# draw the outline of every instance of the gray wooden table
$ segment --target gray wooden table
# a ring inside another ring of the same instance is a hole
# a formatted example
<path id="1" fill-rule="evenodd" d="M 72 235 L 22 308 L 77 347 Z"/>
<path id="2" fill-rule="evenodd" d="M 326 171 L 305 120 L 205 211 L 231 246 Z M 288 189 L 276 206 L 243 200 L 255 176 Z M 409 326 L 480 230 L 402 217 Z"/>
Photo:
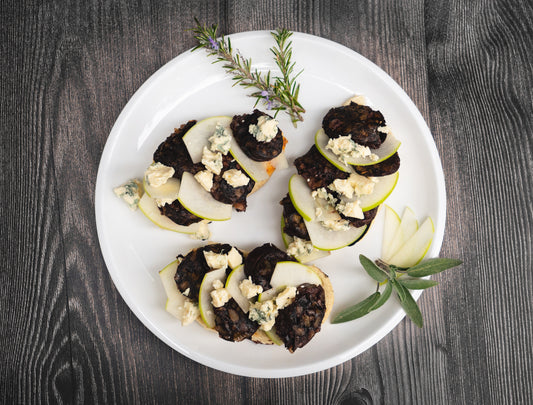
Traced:
<path id="1" fill-rule="evenodd" d="M 532 135 L 533 14 L 531 1 L 293 1 L 271 0 L 250 4 L 245 1 L 85 1 L 80 3 L 8 1 L 1 2 L 1 122 L 0 285 L 0 403 L 262 403 L 509 404 L 531 403 L 533 395 L 532 237 L 533 221 L 533 139 Z M 112 125 L 127 101 L 143 82 L 162 65 L 194 45 L 190 31 L 194 15 L 207 22 L 219 22 L 222 33 L 282 27 L 325 37 L 351 48 L 380 66 L 406 90 L 429 124 L 442 159 L 446 179 L 448 220 L 441 256 L 464 259 L 463 267 L 436 277 L 442 284 L 424 294 L 420 302 L 426 323 L 422 331 L 406 320 L 375 346 L 354 359 L 329 370 L 297 378 L 267 380 L 233 376 L 202 366 L 170 349 L 137 320 L 115 289 L 100 253 L 94 216 L 94 188 L 100 156 Z"/>

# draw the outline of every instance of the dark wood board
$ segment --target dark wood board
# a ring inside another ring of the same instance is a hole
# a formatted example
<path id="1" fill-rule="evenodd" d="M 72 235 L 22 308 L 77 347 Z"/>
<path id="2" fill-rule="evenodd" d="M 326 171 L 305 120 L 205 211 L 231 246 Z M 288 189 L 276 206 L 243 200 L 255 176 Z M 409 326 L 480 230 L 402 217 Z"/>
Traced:
<path id="1" fill-rule="evenodd" d="M 533 104 L 533 9 L 530 1 L 298 1 L 104 1 L 75 2 L 1 2 L 0 124 L 2 129 L 0 218 L 2 267 L 0 278 L 0 403 L 262 403 L 512 404 L 529 403 L 533 394 L 533 318 L 531 314 L 533 281 Z M 351 48 L 380 66 L 404 88 L 429 124 L 443 162 L 448 197 L 446 232 L 441 256 L 464 259 L 464 266 L 436 277 L 441 285 L 424 293 L 420 301 L 425 323 L 422 330 L 405 320 L 393 332 L 365 353 L 332 369 L 302 377 L 279 379 L 259 379 L 229 375 L 198 364 L 167 347 L 138 321 L 115 289 L 100 252 L 94 216 L 94 190 L 99 160 L 108 135 L 123 106 L 148 77 L 168 61 L 195 45 L 190 31 L 194 16 L 205 22 L 218 22 L 222 33 L 282 27 L 325 37 Z"/>

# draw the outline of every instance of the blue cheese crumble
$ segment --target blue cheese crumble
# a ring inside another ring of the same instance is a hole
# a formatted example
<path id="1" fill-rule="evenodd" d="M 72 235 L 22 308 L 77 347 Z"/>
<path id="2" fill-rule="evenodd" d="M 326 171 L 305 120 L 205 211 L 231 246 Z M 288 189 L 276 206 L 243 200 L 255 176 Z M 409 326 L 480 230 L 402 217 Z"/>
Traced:
<path id="1" fill-rule="evenodd" d="M 314 249 L 313 245 L 312 245 L 311 241 L 306 240 L 296 237 L 294 237 L 293 241 L 288 245 L 287 249 L 287 253 L 292 256 L 301 256 L 312 253 Z M 320 215 L 322 212 L 320 210 Z"/>
<path id="2" fill-rule="evenodd" d="M 274 325 L 275 321 L 275 317 L 277 316 L 278 312 L 277 308 L 273 300 L 268 300 L 263 302 L 256 302 L 251 304 L 249 310 L 249 319 L 256 322 L 260 325 L 260 329 L 264 331 L 270 331 Z"/>
<path id="3" fill-rule="evenodd" d="M 325 148 L 330 150 L 337 156 L 339 160 L 345 164 L 347 164 L 350 158 L 363 158 L 368 157 L 371 161 L 375 161 L 379 159 L 379 158 L 376 154 L 372 153 L 369 147 L 358 144 L 352 140 L 350 135 L 345 136 L 340 136 L 336 138 L 329 139 L 329 140 Z"/>
<path id="4" fill-rule="evenodd" d="M 249 184 L 249 182 L 250 178 L 244 174 L 241 170 L 235 169 L 232 169 L 225 171 L 222 177 L 228 184 L 234 188 L 245 186 Z"/>
<path id="5" fill-rule="evenodd" d="M 156 188 L 161 186 L 167 182 L 169 178 L 173 177 L 175 172 L 174 168 L 165 165 L 159 162 L 151 164 L 148 168 L 145 173 L 145 179 L 149 186 L 156 187 Z"/>
<path id="6" fill-rule="evenodd" d="M 219 175 L 222 169 L 223 165 L 222 158 L 222 154 L 219 152 L 212 152 L 207 146 L 203 146 L 203 152 L 201 162 L 207 169 L 216 175 Z"/>
<path id="7" fill-rule="evenodd" d="M 137 179 L 130 179 L 125 183 L 113 189 L 115 195 L 123 200 L 129 207 L 134 212 L 138 207 L 138 205 L 143 193 L 143 188 L 141 182 Z"/>
<path id="8" fill-rule="evenodd" d="M 224 155 L 226 155 L 230 149 L 231 145 L 232 136 L 228 128 L 224 126 L 217 122 L 214 134 L 209 138 L 210 144 L 211 142 L 210 149 L 211 151 L 216 152 L 218 151 Z"/>
<path id="9" fill-rule="evenodd" d="M 263 115 L 258 118 L 257 125 L 253 124 L 249 125 L 249 133 L 255 137 L 257 141 L 262 142 L 269 142 L 273 140 L 278 132 L 278 121 L 268 116 Z"/>

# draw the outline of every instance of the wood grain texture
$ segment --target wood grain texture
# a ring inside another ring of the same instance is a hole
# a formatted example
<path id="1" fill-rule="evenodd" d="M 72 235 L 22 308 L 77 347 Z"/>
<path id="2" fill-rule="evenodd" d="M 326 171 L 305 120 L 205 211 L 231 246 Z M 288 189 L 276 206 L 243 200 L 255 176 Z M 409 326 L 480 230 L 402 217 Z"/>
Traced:
<path id="1" fill-rule="evenodd" d="M 533 9 L 529 1 L 357 1 L 201 1 L 90 1 L 68 4 L 55 1 L 1 3 L 0 49 L 3 65 L 0 74 L 2 146 L 1 153 L 0 249 L 3 261 L 0 280 L 0 403 L 215 403 L 262 404 L 266 403 L 363 404 L 528 403 L 533 392 L 533 318 L 531 314 L 533 203 L 532 76 Z M 463 267 L 437 277 L 442 285 L 425 293 L 420 302 L 426 323 L 422 331 L 405 320 L 383 340 L 357 358 L 323 372 L 295 378 L 268 380 L 233 376 L 202 366 L 171 350 L 142 325 L 124 303 L 112 283 L 100 253 L 94 218 L 94 190 L 99 158 L 116 117 L 139 86 L 162 65 L 194 45 L 188 29 L 194 16 L 205 22 L 218 22 L 223 33 L 279 27 L 319 35 L 354 49 L 383 68 L 406 90 L 429 123 L 443 162 L 448 196 L 448 219 L 442 255 L 464 259 Z"/>

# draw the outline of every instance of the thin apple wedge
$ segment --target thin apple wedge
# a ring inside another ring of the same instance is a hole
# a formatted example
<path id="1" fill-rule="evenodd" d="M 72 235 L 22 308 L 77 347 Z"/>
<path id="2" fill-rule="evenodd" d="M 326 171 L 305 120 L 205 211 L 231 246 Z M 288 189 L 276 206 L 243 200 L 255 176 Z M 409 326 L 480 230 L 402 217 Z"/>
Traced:
<path id="1" fill-rule="evenodd" d="M 185 302 L 186 298 L 181 294 L 178 288 L 174 279 L 178 266 L 178 260 L 175 260 L 160 271 L 159 274 L 160 277 L 167 296 L 167 300 L 165 308 L 167 312 L 168 312 L 180 320 L 182 318 L 183 306 Z"/>
<path id="2" fill-rule="evenodd" d="M 226 277 L 225 268 L 219 268 L 221 269 L 212 270 L 204 275 L 204 277 L 200 286 L 199 295 L 199 307 L 200 315 L 206 326 L 210 328 L 214 328 L 215 324 L 215 317 L 213 309 L 212 300 L 210 293 L 213 291 L 213 282 L 216 280 L 222 281 L 223 285 Z"/>
<path id="3" fill-rule="evenodd" d="M 246 277 L 244 270 L 244 266 L 240 265 L 233 270 L 228 276 L 226 280 L 225 288 L 243 311 L 243 312 L 248 313 L 250 304 L 249 300 L 243 295 L 239 287 L 241 283 Z"/>
<path id="4" fill-rule="evenodd" d="M 158 187 L 154 187 L 148 184 L 145 178 L 143 180 L 143 185 L 145 193 L 150 197 L 156 199 L 160 199 L 173 200 L 177 199 L 180 187 L 180 181 L 175 178 L 171 178 L 166 181 L 166 183 Z"/>
<path id="5" fill-rule="evenodd" d="M 306 180 L 301 175 L 295 174 L 289 179 L 289 195 L 293 205 L 298 212 L 307 222 L 315 219 L 315 212 L 316 206 L 314 198 L 312 196 L 312 191 L 307 184 Z"/>
<path id="6" fill-rule="evenodd" d="M 400 224 L 393 237 L 392 236 L 392 240 L 388 246 L 384 246 L 386 249 L 386 251 L 382 258 L 384 261 L 389 262 L 390 260 L 399 250 L 413 234 L 417 231 L 418 227 L 418 222 L 413 211 L 410 208 L 406 207 L 403 214 L 401 219 Z"/>
<path id="7" fill-rule="evenodd" d="M 377 181 L 371 194 L 355 197 L 355 199 L 359 200 L 359 205 L 363 211 L 368 211 L 378 206 L 385 201 L 394 189 L 397 183 L 399 176 L 399 171 L 390 175 L 385 176 L 377 178 Z"/>
<path id="8" fill-rule="evenodd" d="M 296 287 L 304 283 L 308 283 L 316 285 L 320 285 L 321 281 L 314 271 L 313 271 L 307 266 L 296 262 L 288 261 L 283 261 L 277 263 L 271 277 L 270 284 L 273 288 L 279 290 L 286 287 Z"/>
<path id="9" fill-rule="evenodd" d="M 379 157 L 375 160 L 370 159 L 370 157 L 349 158 L 345 161 L 350 165 L 364 166 L 376 164 L 381 162 L 392 156 L 400 147 L 401 143 L 393 134 L 389 133 L 384 141 L 378 149 L 371 149 L 371 152 Z M 326 147 L 330 138 L 326 135 L 322 127 L 315 136 L 315 144 L 320 153 L 329 161 L 341 170 L 348 172 L 349 171 L 349 167 L 339 160 L 337 156 L 328 149 Z"/>
<path id="10" fill-rule="evenodd" d="M 151 221 L 158 226 L 164 229 L 180 233 L 189 234 L 194 234 L 198 232 L 203 221 L 186 226 L 176 224 L 166 216 L 162 215 L 155 201 L 145 193 L 141 198 L 139 202 L 139 208 L 144 215 Z"/>
<path id="11" fill-rule="evenodd" d="M 317 219 L 312 221 L 304 221 L 312 243 L 315 248 L 328 251 L 340 249 L 356 242 L 364 235 L 367 225 L 358 228 L 352 227 L 345 231 L 334 231 L 326 229 Z"/>
<path id="12" fill-rule="evenodd" d="M 181 184 L 178 196 L 179 202 L 190 212 L 198 217 L 212 221 L 222 221 L 231 219 L 232 208 L 232 204 L 225 204 L 215 200 L 209 192 L 208 192 L 199 184 L 191 173 L 184 172 L 182 176 Z"/>
<path id="13" fill-rule="evenodd" d="M 217 124 L 227 127 L 230 132 L 229 128 L 232 118 L 228 116 L 215 116 L 199 121 L 182 137 L 191 158 L 194 163 L 201 162 L 204 146 L 210 146 L 209 138 L 215 133 L 215 131 Z"/>
<path id="14" fill-rule="evenodd" d="M 421 261 L 427 252 L 431 244 L 434 233 L 434 225 L 432 220 L 429 216 L 419 228 L 387 262 L 402 268 L 412 267 Z"/>
<path id="15" fill-rule="evenodd" d="M 389 206 L 385 205 L 385 210 L 384 227 L 382 248 L 382 252 L 381 256 L 386 258 L 387 254 L 387 249 L 391 244 L 394 236 L 397 230 L 400 225 L 400 218 L 396 212 Z"/>

